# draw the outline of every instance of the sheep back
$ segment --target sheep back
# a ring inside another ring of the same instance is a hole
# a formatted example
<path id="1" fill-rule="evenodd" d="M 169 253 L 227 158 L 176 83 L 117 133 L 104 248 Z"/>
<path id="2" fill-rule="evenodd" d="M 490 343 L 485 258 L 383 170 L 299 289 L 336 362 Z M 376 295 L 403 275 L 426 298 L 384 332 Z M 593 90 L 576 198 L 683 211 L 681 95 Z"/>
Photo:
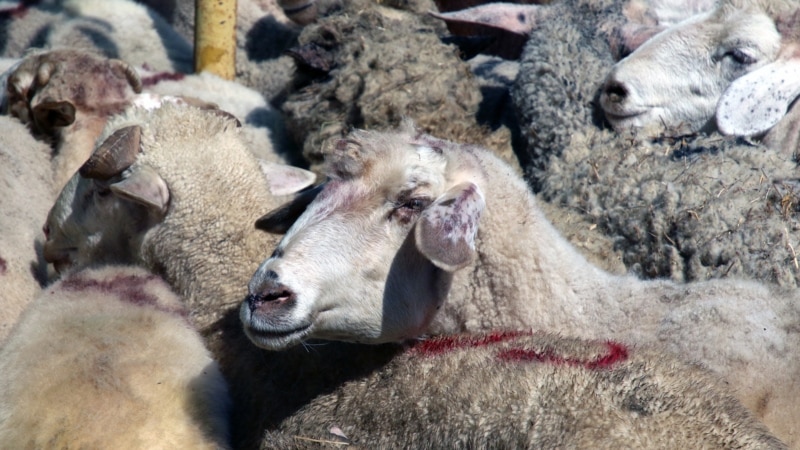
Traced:
<path id="1" fill-rule="evenodd" d="M 227 447 L 227 388 L 219 370 L 188 321 L 180 300 L 162 280 L 140 268 L 109 267 L 70 274 L 44 291 L 27 309 L 0 352 L 0 441 L 8 448 L 202 448 L 215 449 Z"/>
<path id="2" fill-rule="evenodd" d="M 445 336 L 418 342 L 375 374 L 345 384 L 330 394 L 317 398 L 282 424 L 280 430 L 268 433 L 261 448 L 317 448 L 320 442 L 348 443 L 363 448 L 701 448 L 785 448 L 727 392 L 726 385 L 704 369 L 680 361 L 655 350 L 634 348 L 618 342 L 588 341 L 540 333 L 496 332 L 487 334 Z"/>
<path id="3" fill-rule="evenodd" d="M 42 256 L 41 247 L 43 240 L 42 227 L 54 198 L 50 165 L 50 147 L 34 138 L 23 124 L 8 116 L 0 116 L 0 212 L 0 285 L 4 286 L 0 292 L 0 302 L 3 306 L 0 310 L 0 343 L 3 341 L 25 306 L 37 295 L 47 278 L 47 266 Z"/>

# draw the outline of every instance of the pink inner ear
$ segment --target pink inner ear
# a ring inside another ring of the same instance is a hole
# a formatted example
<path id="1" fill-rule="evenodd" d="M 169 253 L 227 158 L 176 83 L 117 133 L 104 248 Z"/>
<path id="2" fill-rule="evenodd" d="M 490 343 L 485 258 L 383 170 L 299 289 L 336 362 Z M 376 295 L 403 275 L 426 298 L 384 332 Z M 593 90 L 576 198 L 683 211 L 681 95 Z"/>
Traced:
<path id="1" fill-rule="evenodd" d="M 477 6 L 458 11 L 439 13 L 433 12 L 430 14 L 449 23 L 477 24 L 494 27 L 515 33 L 526 35 L 530 33 L 537 23 L 538 5 L 522 5 L 506 3 L 492 3 L 484 5 Z"/>
<path id="2" fill-rule="evenodd" d="M 455 186 L 449 190 L 424 211 L 416 225 L 415 236 L 418 249 L 436 266 L 448 271 L 454 271 L 464 267 L 471 262 L 475 249 L 475 239 L 478 229 L 479 220 L 485 206 L 483 195 L 475 184 L 466 182 Z"/>

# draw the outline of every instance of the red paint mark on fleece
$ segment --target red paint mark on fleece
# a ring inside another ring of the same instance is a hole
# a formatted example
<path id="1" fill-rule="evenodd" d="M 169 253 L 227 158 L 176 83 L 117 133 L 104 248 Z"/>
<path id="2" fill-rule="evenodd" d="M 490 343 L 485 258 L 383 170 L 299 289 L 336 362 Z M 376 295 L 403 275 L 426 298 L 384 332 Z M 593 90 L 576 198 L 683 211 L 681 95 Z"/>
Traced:
<path id="1" fill-rule="evenodd" d="M 160 72 L 151 76 L 143 78 L 141 81 L 143 86 L 146 87 L 152 86 L 161 82 L 162 81 L 177 81 L 182 80 L 185 76 L 185 74 L 177 72 Z"/>
<path id="2" fill-rule="evenodd" d="M 5 274 L 8 269 L 8 264 L 6 260 L 1 257 L 0 258 L 0 274 Z"/>
<path id="3" fill-rule="evenodd" d="M 591 370 L 610 368 L 617 363 L 627 360 L 628 356 L 628 351 L 627 347 L 620 343 L 610 341 L 606 343 L 608 349 L 608 353 L 593 360 L 588 361 L 576 358 L 566 358 L 550 351 L 539 352 L 534 350 L 515 348 L 503 350 L 498 353 L 497 358 L 503 361 L 536 362 L 549 363 L 558 365 L 581 366 Z"/>
<path id="4" fill-rule="evenodd" d="M 184 317 L 188 316 L 184 309 L 176 309 L 168 308 L 158 305 L 158 298 L 144 291 L 140 286 L 157 278 L 155 275 L 141 276 L 117 276 L 105 281 L 93 279 L 86 279 L 78 274 L 70 277 L 64 280 L 61 285 L 62 289 L 69 291 L 80 291 L 90 289 L 117 296 L 123 301 L 131 303 L 135 305 L 152 307 L 160 311 Z"/>
<path id="5" fill-rule="evenodd" d="M 514 331 L 497 331 L 485 335 L 473 336 L 465 336 L 459 335 L 438 337 L 414 343 L 413 351 L 426 356 L 431 356 L 443 354 L 457 349 L 468 348 L 482 347 L 514 339 L 523 336 L 530 336 L 532 332 Z"/>

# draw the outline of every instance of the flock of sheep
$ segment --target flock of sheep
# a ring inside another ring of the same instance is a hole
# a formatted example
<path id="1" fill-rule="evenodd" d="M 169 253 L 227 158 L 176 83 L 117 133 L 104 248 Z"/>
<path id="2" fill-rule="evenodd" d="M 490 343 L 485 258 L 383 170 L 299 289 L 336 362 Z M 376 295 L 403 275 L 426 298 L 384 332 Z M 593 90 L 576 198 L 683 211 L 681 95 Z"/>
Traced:
<path id="1" fill-rule="evenodd" d="M 555 0 L 546 4 L 413 0 L 238 0 L 236 78 L 229 81 L 207 72 L 192 73 L 193 1 L 45 0 L 0 5 L 0 231 L 0 448 L 72 448 L 800 448 L 800 231 L 797 181 L 800 9 L 797 0 Z"/>

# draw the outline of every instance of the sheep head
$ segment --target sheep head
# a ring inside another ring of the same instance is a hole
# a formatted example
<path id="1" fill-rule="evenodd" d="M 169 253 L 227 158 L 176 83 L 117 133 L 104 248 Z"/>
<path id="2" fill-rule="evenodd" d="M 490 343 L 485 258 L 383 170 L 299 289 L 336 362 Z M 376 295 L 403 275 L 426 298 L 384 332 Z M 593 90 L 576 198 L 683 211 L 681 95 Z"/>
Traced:
<path id="1" fill-rule="evenodd" d="M 151 104 L 143 107 L 135 106 L 111 122 L 89 158 L 63 189 L 49 213 L 45 227 L 46 241 L 44 247 L 45 259 L 60 271 L 103 263 L 144 264 L 143 243 L 148 232 L 165 221 L 173 211 L 175 192 L 170 180 L 187 178 L 175 166 L 183 163 L 173 147 L 177 145 L 187 146 L 186 142 L 163 142 L 163 131 L 192 115 L 203 115 L 207 120 L 196 120 L 195 127 L 208 127 L 208 134 L 222 134 L 238 125 L 238 120 L 230 114 L 211 109 L 204 109 L 167 99 L 162 107 Z M 261 162 L 259 175 L 265 175 L 264 186 L 274 195 L 290 194 L 313 183 L 310 172 L 281 164 Z M 195 165 L 205 165 L 216 156 L 215 147 L 201 150 L 204 140 L 198 137 L 197 142 L 189 142 L 190 148 L 205 155 Z M 214 190 L 215 186 L 207 179 L 190 185 L 194 188 Z M 235 147 L 252 158 L 243 145 Z M 168 156 L 152 158 L 155 154 Z M 169 164 L 157 163 L 166 159 Z M 221 176 L 218 182 L 227 182 Z"/>
<path id="2" fill-rule="evenodd" d="M 8 113 L 28 124 L 34 132 L 48 139 L 55 139 L 58 131 L 73 124 L 79 111 L 89 118 L 106 118 L 110 115 L 122 111 L 128 104 L 135 93 L 141 92 L 142 86 L 138 75 L 132 67 L 120 60 L 105 58 L 83 50 L 60 49 L 30 54 L 8 74 L 6 89 Z"/>
<path id="3" fill-rule="evenodd" d="M 407 124 L 399 132 L 387 133 L 356 131 L 330 145 L 326 152 L 327 182 L 259 220 L 257 226 L 268 231 L 288 231 L 269 259 L 262 263 L 249 284 L 249 295 L 239 311 L 246 333 L 257 346 L 280 350 L 310 337 L 376 343 L 412 338 L 423 333 L 448 294 L 453 272 L 470 264 L 474 256 L 478 223 L 485 205 L 482 190 L 486 177 L 470 147 L 462 146 L 421 134 Z"/>
<path id="4" fill-rule="evenodd" d="M 137 258 L 137 244 L 145 231 L 163 219 L 169 200 L 169 190 L 162 178 L 147 166 L 133 166 L 140 151 L 141 126 L 136 125 L 122 127 L 114 132 L 97 147 L 89 159 L 64 187 L 48 215 L 44 229 L 46 240 L 44 247 L 44 257 L 60 272 L 72 267 L 82 268 L 97 263 L 117 263 L 134 264 Z"/>
<path id="5" fill-rule="evenodd" d="M 796 5 L 779 1 L 759 3 L 745 0 L 728 0 L 712 11 L 698 15 L 679 23 L 656 35 L 627 57 L 617 63 L 607 77 L 601 90 L 600 103 L 609 122 L 618 132 L 640 127 L 649 133 L 662 133 L 665 128 L 672 134 L 716 130 L 715 116 L 719 100 L 729 85 L 737 79 L 774 61 L 789 40 L 778 28 L 776 20 L 797 9 Z"/>

